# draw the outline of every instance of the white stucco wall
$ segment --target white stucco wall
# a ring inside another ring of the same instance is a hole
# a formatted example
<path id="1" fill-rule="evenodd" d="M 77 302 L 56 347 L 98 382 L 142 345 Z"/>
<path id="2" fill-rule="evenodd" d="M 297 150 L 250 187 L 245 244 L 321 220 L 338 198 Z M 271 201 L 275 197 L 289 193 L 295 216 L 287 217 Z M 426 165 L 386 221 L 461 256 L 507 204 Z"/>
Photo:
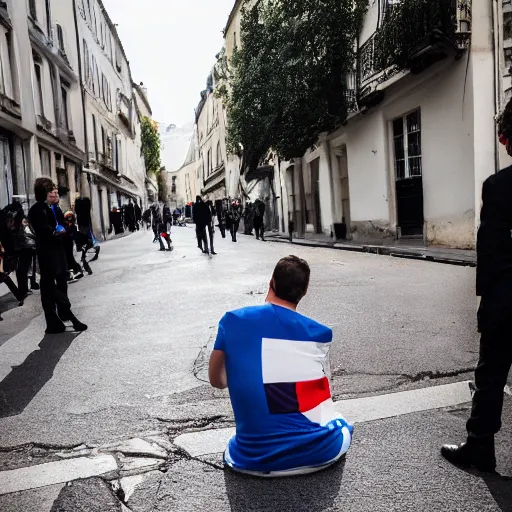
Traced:
<path id="1" fill-rule="evenodd" d="M 437 73 L 426 81 L 413 88 L 406 96 L 396 91 L 397 99 L 383 106 L 383 113 L 389 121 L 419 107 L 421 111 L 421 123 L 424 212 L 427 243 L 434 245 L 445 245 L 464 248 L 474 246 L 474 190 L 473 103 L 473 89 L 471 81 L 466 82 L 466 58 L 457 62 L 451 61 L 436 69 Z M 389 124 L 389 136 L 392 137 L 392 126 Z M 394 165 L 391 152 L 390 167 Z M 390 178 L 394 178 L 393 171 Z"/>

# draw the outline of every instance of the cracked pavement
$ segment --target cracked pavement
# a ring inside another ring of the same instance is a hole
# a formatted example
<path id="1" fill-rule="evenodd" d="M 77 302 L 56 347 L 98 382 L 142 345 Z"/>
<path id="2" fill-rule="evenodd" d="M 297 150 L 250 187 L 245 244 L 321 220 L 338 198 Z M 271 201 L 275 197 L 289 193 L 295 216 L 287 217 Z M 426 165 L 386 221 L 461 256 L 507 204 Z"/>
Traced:
<path id="1" fill-rule="evenodd" d="M 38 295 L 30 297 L 24 309 L 9 309 L 0 325 L 0 398 L 0 472 L 102 453 L 114 454 L 119 470 L 117 474 L 0 496 L 0 510 L 28 512 L 67 511 L 254 510 L 472 510 L 507 511 L 508 486 L 459 471 L 442 462 L 437 452 L 441 442 L 462 440 L 467 407 L 430 411 L 358 425 L 354 445 L 345 463 L 332 471 L 309 478 L 306 486 L 296 479 L 267 485 L 224 472 L 220 454 L 192 457 L 172 443 L 179 434 L 234 426 L 227 392 L 211 389 L 207 383 L 207 362 L 215 337 L 217 323 L 226 310 L 263 302 L 273 266 L 279 258 L 292 252 L 308 260 L 312 268 L 312 284 L 300 311 L 334 328 L 331 365 L 334 399 L 359 398 L 471 379 L 478 353 L 474 269 L 382 256 L 261 242 L 241 235 L 238 244 L 216 237 L 217 256 L 210 260 L 197 250 L 192 227 L 173 229 L 174 252 L 160 253 L 147 232 L 106 243 L 90 277 L 70 286 L 70 297 L 77 316 L 90 325 L 88 331 L 75 338 L 43 340 L 44 321 L 38 313 Z M 510 399 L 506 400 L 505 432 L 499 437 L 500 468 L 504 474 L 512 474 L 510 435 Z M 138 438 L 166 452 L 160 458 L 124 449 L 117 444 Z M 316 502 L 304 492 L 315 485 Z M 38 357 L 30 363 L 31 353 Z"/>

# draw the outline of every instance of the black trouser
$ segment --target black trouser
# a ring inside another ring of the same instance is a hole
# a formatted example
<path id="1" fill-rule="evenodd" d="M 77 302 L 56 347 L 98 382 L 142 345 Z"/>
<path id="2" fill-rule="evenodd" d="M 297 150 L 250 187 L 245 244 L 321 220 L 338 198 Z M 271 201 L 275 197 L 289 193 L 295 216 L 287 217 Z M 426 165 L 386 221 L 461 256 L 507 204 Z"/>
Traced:
<path id="1" fill-rule="evenodd" d="M 264 228 L 263 224 L 257 223 L 255 223 L 254 226 L 256 232 L 256 236 L 258 240 L 260 237 L 263 241 L 264 239 Z"/>
<path id="2" fill-rule="evenodd" d="M 205 226 L 196 226 L 196 234 L 198 243 L 198 247 L 204 251 L 202 252 L 208 252 L 207 228 L 206 226 Z"/>
<path id="3" fill-rule="evenodd" d="M 512 328 L 488 330 L 482 332 L 480 344 L 480 353 L 478 365 L 475 371 L 475 380 L 476 390 L 474 394 L 471 415 L 467 423 L 467 432 L 477 436 L 491 436 L 497 433 L 501 427 L 501 419 L 504 396 L 504 389 L 512 363 Z"/>
<path id="4" fill-rule="evenodd" d="M 61 273 L 56 276 L 41 269 L 41 277 L 40 284 L 42 305 L 48 328 L 51 328 L 59 324 L 61 320 L 69 320 L 71 313 L 71 305 L 67 295 L 67 273 Z"/>
<path id="5" fill-rule="evenodd" d="M 233 241 L 237 241 L 237 234 L 239 227 L 239 221 L 235 222 L 232 222 L 230 228 L 230 230 L 232 238 Z"/>
<path id="6" fill-rule="evenodd" d="M 213 254 L 214 250 L 214 227 L 213 225 L 209 225 L 208 228 L 208 234 L 209 238 L 210 250 Z"/>
<path id="7" fill-rule="evenodd" d="M 16 275 L 19 293 L 20 293 L 21 297 L 25 297 L 28 293 L 29 290 L 28 285 L 28 273 L 33 262 L 33 258 L 35 251 L 31 249 L 22 249 L 16 253 L 17 255 L 17 262 Z"/>
<path id="8" fill-rule="evenodd" d="M 64 248 L 67 262 L 69 270 L 73 271 L 74 273 L 78 273 L 82 271 L 81 267 L 76 261 L 74 256 L 73 245 L 73 239 L 69 238 L 64 241 Z"/>
<path id="9" fill-rule="evenodd" d="M 9 289 L 10 291 L 15 297 L 20 302 L 23 298 L 19 290 L 8 274 L 4 272 L 0 272 L 0 284 L 5 283 Z"/>

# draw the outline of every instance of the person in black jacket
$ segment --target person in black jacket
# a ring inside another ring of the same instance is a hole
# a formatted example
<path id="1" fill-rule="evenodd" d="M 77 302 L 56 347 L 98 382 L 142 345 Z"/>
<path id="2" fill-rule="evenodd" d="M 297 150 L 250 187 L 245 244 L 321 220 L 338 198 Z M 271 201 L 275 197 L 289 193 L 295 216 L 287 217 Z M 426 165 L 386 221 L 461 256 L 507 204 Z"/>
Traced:
<path id="1" fill-rule="evenodd" d="M 28 285 L 29 279 L 29 271 L 34 261 L 36 244 L 35 237 L 28 227 L 22 205 L 18 201 L 14 201 L 3 210 L 5 216 L 7 229 L 3 236 L 0 236 L 6 250 L 6 267 L 8 271 L 16 270 L 16 276 L 19 292 L 23 299 L 29 294 L 29 289 Z M 36 280 L 35 272 L 33 268 L 31 279 L 31 289 L 35 290 L 39 289 Z"/>
<path id="2" fill-rule="evenodd" d="M 88 327 L 79 321 L 71 311 L 71 305 L 67 295 L 67 286 L 68 268 L 63 243 L 63 237 L 66 233 L 65 228 L 58 223 L 54 212 L 50 206 L 58 203 L 59 198 L 57 188 L 49 178 L 37 178 L 34 187 L 36 202 L 29 211 L 29 221 L 36 236 L 38 257 L 41 276 L 40 284 L 41 292 L 41 300 L 47 324 L 46 334 L 62 333 L 67 328 L 63 322 L 71 321 L 75 331 L 85 331 Z"/>
<path id="3" fill-rule="evenodd" d="M 203 201 L 201 197 L 197 195 L 193 210 L 193 220 L 196 226 L 196 234 L 198 243 L 198 247 L 202 250 L 204 254 L 209 254 L 211 250 L 211 254 L 215 255 L 213 244 L 213 235 L 210 236 L 210 251 L 208 247 L 207 230 L 212 225 L 212 213 L 209 205 Z"/>
<path id="4" fill-rule="evenodd" d="M 496 465 L 494 436 L 500 430 L 505 387 L 512 362 L 512 166 L 488 178 L 483 184 L 481 217 L 477 240 L 477 270 L 476 293 L 481 299 L 478 315 L 478 327 L 481 334 L 479 362 L 475 372 L 475 390 L 470 418 L 467 423 L 468 438 L 466 442 L 460 445 L 443 445 L 441 454 L 452 463 L 465 467 L 473 466 L 482 471 L 494 472 Z M 512 156 L 512 99 L 506 107 L 499 121 L 499 130 L 500 142 L 506 146 L 508 154 Z"/>

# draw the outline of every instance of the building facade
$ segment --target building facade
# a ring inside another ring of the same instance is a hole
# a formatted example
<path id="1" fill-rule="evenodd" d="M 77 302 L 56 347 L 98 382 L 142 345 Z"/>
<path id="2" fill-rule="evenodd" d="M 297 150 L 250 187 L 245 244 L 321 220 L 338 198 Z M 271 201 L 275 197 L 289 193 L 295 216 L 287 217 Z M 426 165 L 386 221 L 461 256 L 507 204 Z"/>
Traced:
<path id="1" fill-rule="evenodd" d="M 32 191 L 33 182 L 39 176 L 49 176 L 57 182 L 60 188 L 62 208 L 71 208 L 79 183 L 80 172 L 84 158 L 84 138 L 79 79 L 79 65 L 74 18 L 73 5 L 55 0 L 11 0 L 0 4 L 0 56 L 2 72 L 0 90 L 2 105 L 0 116 L 0 151 L 3 162 L 3 174 L 0 184 L 0 206 L 4 206 L 16 197 L 27 209 L 33 200 Z"/>
<path id="2" fill-rule="evenodd" d="M 109 215 L 113 208 L 119 208 L 129 202 L 144 203 L 146 174 L 140 158 L 140 144 L 137 140 L 137 115 L 133 94 L 133 83 L 127 58 L 115 27 L 111 21 L 100 0 L 75 0 L 77 9 L 78 40 L 81 58 L 81 74 L 86 135 L 87 159 L 82 176 L 82 186 L 85 194 L 91 198 L 96 227 L 106 239 L 113 233 Z"/>
<path id="3" fill-rule="evenodd" d="M 446 8 L 455 10 L 450 14 L 457 22 L 456 45 L 432 39 L 428 33 L 419 46 L 410 50 L 411 61 L 417 63 L 412 72 L 377 68 L 375 56 L 376 37 L 388 19 L 388 14 L 397 2 L 393 0 L 370 0 L 358 42 L 357 65 L 353 75 L 347 77 L 350 113 L 345 123 L 334 132 L 322 134 L 317 143 L 304 155 L 289 163 L 272 158 L 253 175 L 240 178 L 242 186 L 249 187 L 251 180 L 260 181 L 254 189 L 275 208 L 273 228 L 286 233 L 288 220 L 293 220 L 297 237 L 331 236 L 376 243 L 393 243 L 397 240 L 412 239 L 427 245 L 467 249 L 474 248 L 482 183 L 487 177 L 510 163 L 509 157 L 497 144 L 494 117 L 503 107 L 511 92 L 510 69 L 512 58 L 509 29 L 512 24 L 512 6 L 509 0 L 477 2 L 446 2 Z M 224 32 L 227 61 L 240 42 L 241 1 L 236 1 Z"/>
<path id="4" fill-rule="evenodd" d="M 133 86 L 129 65 L 117 33 L 100 0 L 8 0 L 0 3 L 0 157 L 2 164 L 0 174 L 0 208 L 17 198 L 27 209 L 33 202 L 33 183 L 38 176 L 49 176 L 58 184 L 63 209 L 72 208 L 78 194 L 92 199 L 94 228 L 98 237 L 108 238 L 112 233 L 110 210 L 129 201 L 147 202 L 146 172 L 141 152 L 140 121 L 139 111 L 150 116 L 151 110 L 144 91 Z"/>
<path id="5" fill-rule="evenodd" d="M 148 174 L 142 152 L 141 141 L 141 137 L 142 133 L 141 124 L 143 118 L 152 118 L 152 111 L 149 102 L 147 89 L 141 81 L 140 86 L 133 82 L 133 91 L 134 103 L 136 111 L 136 124 L 135 128 L 136 136 L 136 144 L 134 160 L 145 169 L 144 192 L 144 207 L 146 208 L 152 203 L 158 199 L 158 187 L 156 179 L 154 175 Z"/>
<path id="6" fill-rule="evenodd" d="M 226 142 L 226 131 L 224 111 L 221 101 L 215 96 L 215 69 L 208 77 L 206 90 L 201 92 L 201 100 L 195 112 L 196 116 L 198 160 L 198 164 L 196 178 L 198 182 L 201 195 L 211 200 L 222 199 L 228 196 L 229 188 L 229 175 L 226 177 L 226 163 L 227 159 Z"/>

